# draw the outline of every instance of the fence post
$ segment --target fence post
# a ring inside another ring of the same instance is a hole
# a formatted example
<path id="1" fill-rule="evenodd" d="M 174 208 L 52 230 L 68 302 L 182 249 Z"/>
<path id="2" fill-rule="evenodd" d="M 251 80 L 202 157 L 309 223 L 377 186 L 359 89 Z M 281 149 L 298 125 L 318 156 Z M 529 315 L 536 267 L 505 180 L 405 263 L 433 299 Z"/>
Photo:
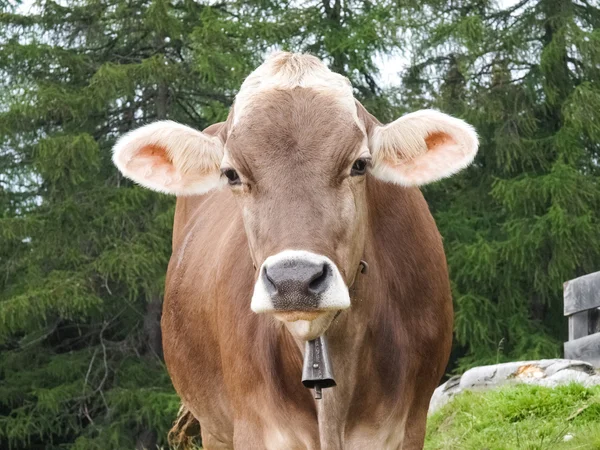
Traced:
<path id="1" fill-rule="evenodd" d="M 590 363 L 600 368 L 600 334 L 599 329 L 600 291 L 600 272 L 595 272 L 564 283 L 564 315 L 568 317 L 569 331 L 568 341 L 564 343 L 564 350 L 565 358 L 582 360 Z"/>

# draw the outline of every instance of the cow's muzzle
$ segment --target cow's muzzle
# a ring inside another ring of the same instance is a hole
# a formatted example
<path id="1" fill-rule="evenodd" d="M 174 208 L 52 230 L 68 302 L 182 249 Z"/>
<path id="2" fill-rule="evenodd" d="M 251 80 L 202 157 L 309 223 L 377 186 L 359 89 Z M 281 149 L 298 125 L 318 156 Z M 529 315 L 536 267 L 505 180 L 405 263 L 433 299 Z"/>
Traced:
<path id="1" fill-rule="evenodd" d="M 271 313 L 283 321 L 314 320 L 323 314 L 348 308 L 350 304 L 348 289 L 336 265 L 328 257 L 305 251 L 287 250 L 269 257 L 262 264 L 253 295 L 251 305 L 252 310 L 257 313 Z"/>

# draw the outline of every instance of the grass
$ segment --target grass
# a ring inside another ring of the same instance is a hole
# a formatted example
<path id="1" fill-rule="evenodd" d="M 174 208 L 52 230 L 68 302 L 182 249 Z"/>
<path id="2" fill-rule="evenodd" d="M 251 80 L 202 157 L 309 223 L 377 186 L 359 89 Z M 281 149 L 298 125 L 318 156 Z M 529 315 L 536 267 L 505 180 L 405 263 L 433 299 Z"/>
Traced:
<path id="1" fill-rule="evenodd" d="M 552 389 L 537 386 L 521 385 L 507 386 L 494 391 L 476 393 L 470 392 L 462 393 L 429 418 L 425 450 L 512 450 L 516 449 L 539 450 L 553 449 L 586 450 L 600 450 L 600 386 L 586 389 L 577 383 Z M 572 435 L 572 440 L 564 441 L 565 435 Z"/>

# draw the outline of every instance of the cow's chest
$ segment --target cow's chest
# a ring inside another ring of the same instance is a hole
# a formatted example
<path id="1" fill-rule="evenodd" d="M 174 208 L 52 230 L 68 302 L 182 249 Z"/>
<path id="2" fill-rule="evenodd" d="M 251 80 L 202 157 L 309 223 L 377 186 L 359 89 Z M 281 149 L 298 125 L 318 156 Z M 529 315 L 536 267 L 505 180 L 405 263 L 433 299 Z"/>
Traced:
<path id="1" fill-rule="evenodd" d="M 265 401 L 247 402 L 242 410 L 237 410 L 238 418 L 234 419 L 232 440 L 235 448 L 262 448 L 270 450 L 290 449 L 307 450 L 363 450 L 368 447 L 385 450 L 395 450 L 401 448 L 404 437 L 406 414 L 398 411 L 393 412 L 381 403 L 379 407 L 369 406 L 358 415 L 353 412 L 355 409 L 335 400 L 333 390 L 326 390 L 323 401 L 317 404 L 317 418 L 312 411 L 300 409 L 290 401 L 280 401 L 276 404 Z M 337 395 L 342 396 L 339 389 Z"/>
<path id="2" fill-rule="evenodd" d="M 320 406 L 317 418 L 309 411 L 298 409 L 296 405 L 284 401 L 273 405 L 266 399 L 238 404 L 234 411 L 227 408 L 211 408 L 209 399 L 205 399 L 201 411 L 197 411 L 201 427 L 204 446 L 207 450 L 216 449 L 242 449 L 246 448 L 272 450 L 288 449 L 293 450 L 363 450 L 367 448 L 374 448 L 384 450 L 395 450 L 401 448 L 405 433 L 406 414 L 385 414 L 380 410 L 365 411 L 358 420 L 348 420 L 340 418 L 353 413 L 346 410 L 336 409 L 337 404 L 330 404 L 332 411 Z"/>
<path id="3" fill-rule="evenodd" d="M 369 448 L 385 450 L 395 450 L 401 448 L 404 435 L 404 426 L 402 421 L 392 423 L 391 421 L 385 424 L 365 423 L 346 430 L 346 423 L 321 424 L 319 432 L 312 435 L 292 426 L 294 422 L 284 424 L 272 425 L 266 429 L 264 443 L 265 448 L 271 450 L 289 449 L 324 450 L 354 450 L 363 450 Z"/>

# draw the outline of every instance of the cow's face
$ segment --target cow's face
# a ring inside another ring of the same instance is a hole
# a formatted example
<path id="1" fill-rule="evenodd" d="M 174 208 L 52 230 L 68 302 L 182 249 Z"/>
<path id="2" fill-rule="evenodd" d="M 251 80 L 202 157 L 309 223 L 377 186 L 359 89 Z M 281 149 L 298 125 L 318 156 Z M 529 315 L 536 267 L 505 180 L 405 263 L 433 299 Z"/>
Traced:
<path id="1" fill-rule="evenodd" d="M 471 163 L 477 148 L 477 138 L 471 127 L 459 120 L 435 111 L 422 111 L 404 116 L 391 124 L 382 126 L 357 103 L 346 80 L 330 72 L 318 60 L 308 58 L 301 81 L 291 82 L 290 78 L 302 72 L 297 63 L 291 72 L 277 56 L 248 78 L 241 90 L 232 113 L 217 137 L 170 122 L 158 122 L 135 131 L 122 138 L 115 147 L 114 161 L 125 175 L 145 186 L 178 195 L 200 194 L 225 185 L 236 197 L 241 210 L 250 250 L 256 269 L 256 282 L 250 307 L 257 313 L 268 313 L 285 322 L 292 333 L 301 339 L 312 339 L 325 332 L 337 312 L 350 306 L 348 287 L 354 281 L 364 249 L 368 207 L 366 186 L 369 175 L 407 186 L 424 184 L 452 174 Z M 284 53 L 282 59 L 295 57 Z"/>
<path id="2" fill-rule="evenodd" d="M 291 90 L 279 90 L 262 93 L 233 126 L 226 143 L 221 169 L 239 202 L 253 260 L 258 271 L 251 307 L 255 312 L 272 313 L 278 318 L 291 323 L 290 327 L 298 336 L 313 336 L 328 326 L 336 312 L 350 306 L 348 288 L 355 276 L 363 251 L 366 227 L 366 174 L 372 159 L 364 127 L 357 120 L 356 110 L 350 111 L 330 95 L 308 88 L 296 88 Z"/>

